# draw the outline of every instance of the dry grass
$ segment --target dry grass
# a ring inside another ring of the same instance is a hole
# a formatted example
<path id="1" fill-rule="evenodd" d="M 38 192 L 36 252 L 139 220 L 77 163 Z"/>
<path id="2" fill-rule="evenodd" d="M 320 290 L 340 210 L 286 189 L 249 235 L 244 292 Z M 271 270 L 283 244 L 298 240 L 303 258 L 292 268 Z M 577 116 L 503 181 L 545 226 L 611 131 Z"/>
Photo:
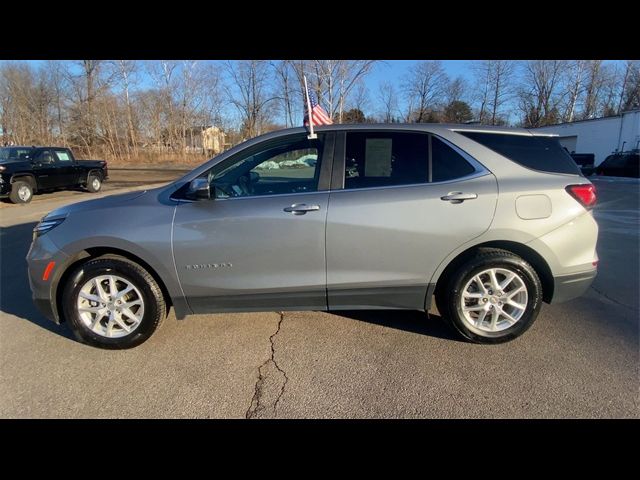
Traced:
<path id="1" fill-rule="evenodd" d="M 95 159 L 106 160 L 111 167 L 141 167 L 145 168 L 158 167 L 178 167 L 193 168 L 203 163 L 213 157 L 200 154 L 179 154 L 167 152 L 141 152 L 136 155 L 128 157 L 117 157 L 107 154 L 95 154 L 91 157 L 78 154 L 78 158 Z"/>

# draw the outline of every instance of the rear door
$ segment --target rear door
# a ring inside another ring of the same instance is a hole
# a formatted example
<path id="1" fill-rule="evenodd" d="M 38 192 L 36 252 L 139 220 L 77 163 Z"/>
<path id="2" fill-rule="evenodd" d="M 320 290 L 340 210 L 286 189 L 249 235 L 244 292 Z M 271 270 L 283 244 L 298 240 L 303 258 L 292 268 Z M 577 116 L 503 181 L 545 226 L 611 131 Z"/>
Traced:
<path id="1" fill-rule="evenodd" d="M 75 185 L 79 183 L 78 177 L 79 177 L 77 165 L 73 157 L 67 149 L 63 148 L 51 149 L 55 157 L 58 173 L 56 186 L 61 187 L 66 187 Z"/>
<path id="2" fill-rule="evenodd" d="M 327 222 L 327 288 L 329 309 L 374 308 L 394 308 L 423 309 L 429 281 L 437 267 L 452 250 L 483 233 L 491 224 L 497 199 L 497 184 L 494 176 L 467 154 L 439 137 L 422 132 L 358 130 L 338 136 Z"/>

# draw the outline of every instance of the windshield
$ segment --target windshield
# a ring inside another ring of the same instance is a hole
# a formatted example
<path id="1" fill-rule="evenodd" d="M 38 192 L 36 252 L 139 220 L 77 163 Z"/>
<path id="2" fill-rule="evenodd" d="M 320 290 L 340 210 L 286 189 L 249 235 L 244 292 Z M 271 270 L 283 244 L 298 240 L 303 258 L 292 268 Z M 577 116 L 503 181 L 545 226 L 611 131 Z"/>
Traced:
<path id="1" fill-rule="evenodd" d="M 0 162 L 17 161 L 25 161 L 30 159 L 31 153 L 31 148 L 8 147 L 0 148 Z"/>

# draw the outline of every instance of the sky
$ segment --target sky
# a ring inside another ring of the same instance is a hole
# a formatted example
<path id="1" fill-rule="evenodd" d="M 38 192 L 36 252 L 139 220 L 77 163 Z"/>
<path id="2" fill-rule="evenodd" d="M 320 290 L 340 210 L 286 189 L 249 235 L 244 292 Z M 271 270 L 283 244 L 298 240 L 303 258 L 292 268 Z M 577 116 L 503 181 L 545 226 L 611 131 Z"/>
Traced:
<path id="1" fill-rule="evenodd" d="M 378 88 L 381 83 L 387 81 L 395 85 L 398 91 L 403 77 L 414 64 L 421 60 L 382 60 L 376 64 L 368 76 L 366 77 L 365 82 L 369 91 L 370 109 L 375 110 L 378 102 Z M 442 60 L 442 64 L 448 76 L 453 79 L 460 76 L 467 81 L 470 86 L 473 82 L 472 67 L 474 60 Z M 605 63 L 618 64 L 622 65 L 625 62 L 621 60 L 605 60 Z M 150 86 L 150 79 L 148 78 L 142 81 L 140 87 Z M 41 61 L 28 61 L 36 66 L 44 62 Z M 512 116 L 515 110 L 512 106 L 509 118 L 513 120 Z M 401 97 L 401 106 L 402 108 L 403 102 Z M 364 112 L 368 114 L 375 112 Z M 222 61 L 214 61 L 219 63 Z M 508 110 L 510 106 L 506 106 Z"/>

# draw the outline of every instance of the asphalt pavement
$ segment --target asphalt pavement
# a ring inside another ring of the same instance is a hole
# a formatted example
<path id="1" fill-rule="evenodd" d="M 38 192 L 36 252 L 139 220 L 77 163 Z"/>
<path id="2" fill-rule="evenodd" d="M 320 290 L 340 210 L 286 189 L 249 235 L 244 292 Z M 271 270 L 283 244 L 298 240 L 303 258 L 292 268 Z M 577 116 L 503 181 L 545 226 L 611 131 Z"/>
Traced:
<path id="1" fill-rule="evenodd" d="M 0 210 L 0 417 L 5 418 L 167 418 L 530 418 L 639 418 L 639 240 L 640 184 L 637 180 L 595 179 L 600 201 L 594 212 L 600 226 L 599 246 L 600 270 L 592 289 L 581 298 L 559 305 L 544 305 L 538 320 L 524 336 L 504 345 L 482 346 L 460 341 L 434 310 L 429 316 L 416 312 L 370 311 L 330 313 L 318 312 L 283 312 L 195 315 L 178 322 L 172 313 L 160 330 L 145 344 L 128 351 L 107 351 L 85 346 L 73 340 L 67 327 L 54 325 L 39 314 L 31 303 L 25 260 L 35 222 L 52 208 L 93 197 L 84 192 L 59 192 L 36 197 L 30 206 L 1 205 Z M 106 184 L 104 195 L 142 187 L 134 181 L 128 185 Z"/>

